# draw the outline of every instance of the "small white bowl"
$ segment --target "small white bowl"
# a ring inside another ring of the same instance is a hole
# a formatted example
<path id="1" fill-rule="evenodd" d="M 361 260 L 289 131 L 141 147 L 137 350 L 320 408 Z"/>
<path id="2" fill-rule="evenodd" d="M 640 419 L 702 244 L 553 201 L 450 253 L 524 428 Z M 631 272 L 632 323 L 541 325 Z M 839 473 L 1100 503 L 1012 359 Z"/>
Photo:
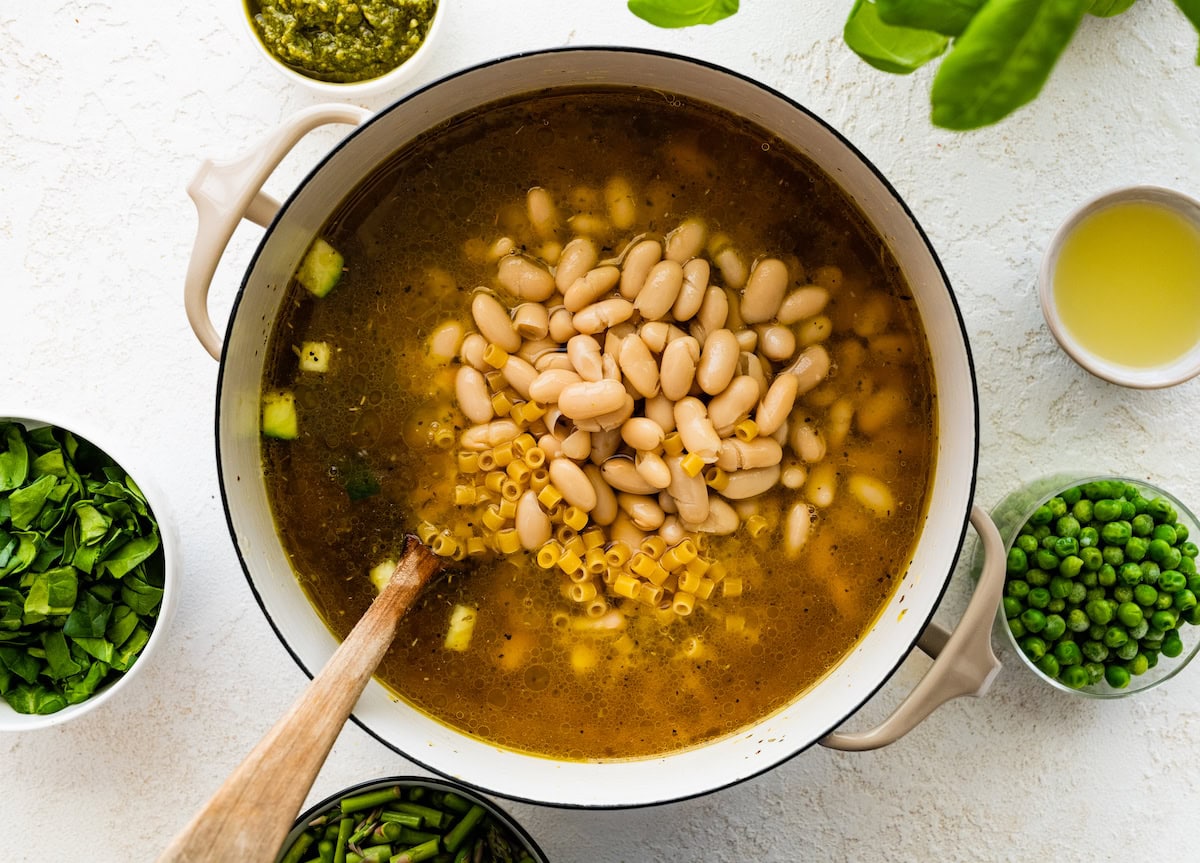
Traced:
<path id="1" fill-rule="evenodd" d="M 0 415 L 0 422 L 17 422 L 28 428 L 51 426 L 68 430 L 77 437 L 85 440 L 109 456 L 135 481 L 142 492 L 158 524 L 164 563 L 163 595 L 158 615 L 147 642 L 131 667 L 117 679 L 99 689 L 85 700 L 48 715 L 29 715 L 16 712 L 0 698 L 0 733 L 28 731 L 62 724 L 90 712 L 125 689 L 133 677 L 146 666 L 164 640 L 177 604 L 179 575 L 181 568 L 179 546 L 174 523 L 162 494 L 153 484 L 148 474 L 129 450 L 128 441 L 112 441 L 84 422 L 77 422 L 74 418 L 58 416 L 52 419 L 35 410 L 19 409 L 14 413 Z"/>
<path id="2" fill-rule="evenodd" d="M 1200 373 L 1200 338 L 1186 354 L 1165 365 L 1140 368 L 1119 364 L 1096 354 L 1079 344 L 1063 324 L 1055 302 L 1053 282 L 1060 252 L 1065 240 L 1083 219 L 1112 205 L 1129 202 L 1141 202 L 1159 205 L 1176 213 L 1200 230 L 1200 202 L 1174 190 L 1152 186 L 1134 186 L 1115 189 L 1088 201 L 1073 212 L 1053 235 L 1041 264 L 1038 280 L 1040 303 L 1047 324 L 1061 347 L 1084 369 L 1103 380 L 1132 388 L 1147 389 L 1165 388 L 1188 380 Z"/>
<path id="3" fill-rule="evenodd" d="M 377 77 L 361 81 L 344 83 L 324 81 L 307 76 L 284 63 L 268 49 L 259 37 L 246 0 L 235 0 L 237 7 L 236 13 L 241 20 L 243 32 L 258 53 L 283 77 L 308 89 L 325 98 L 336 100 L 352 100 L 375 96 L 385 92 L 398 89 L 415 78 L 433 51 L 432 46 L 437 40 L 445 14 L 444 5 L 448 0 L 439 0 L 438 7 L 424 39 L 416 52 L 393 70 Z"/>

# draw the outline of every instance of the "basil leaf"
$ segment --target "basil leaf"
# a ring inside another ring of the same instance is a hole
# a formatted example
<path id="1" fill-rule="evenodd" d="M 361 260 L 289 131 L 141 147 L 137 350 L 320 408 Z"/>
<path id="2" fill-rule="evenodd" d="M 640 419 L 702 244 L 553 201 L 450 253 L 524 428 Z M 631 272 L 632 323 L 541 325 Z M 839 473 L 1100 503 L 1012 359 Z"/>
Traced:
<path id="1" fill-rule="evenodd" d="M 949 44 L 949 39 L 938 33 L 887 24 L 880 18 L 877 5 L 869 0 L 857 0 L 843 29 L 844 41 L 860 58 L 877 69 L 896 74 L 908 74 L 942 54 Z"/>
<path id="2" fill-rule="evenodd" d="M 159 548 L 159 540 L 156 532 L 150 535 L 138 537 L 127 542 L 98 564 L 97 568 L 100 573 L 106 573 L 116 578 L 121 578 L 151 556 Z"/>
<path id="3" fill-rule="evenodd" d="M 69 614 L 75 605 L 78 588 L 77 571 L 71 567 L 61 567 L 35 574 L 26 597 L 24 608 L 26 615 L 37 615 L 48 616 Z"/>
<path id="4" fill-rule="evenodd" d="M 16 712 L 25 714 L 48 715 L 64 708 L 67 704 L 63 695 L 50 691 L 42 685 L 20 685 L 5 693 L 3 697 Z"/>
<path id="5" fill-rule="evenodd" d="M 1198 31 L 1200 31 L 1200 0 L 1174 0 L 1177 6 Z M 1197 61 L 1197 65 L 1200 65 L 1200 52 L 1198 52 Z"/>
<path id="6" fill-rule="evenodd" d="M 974 16 L 984 4 L 985 0 L 876 0 L 879 17 L 887 24 L 900 27 L 928 30 L 948 36 L 957 36 L 961 34 Z"/>
<path id="7" fill-rule="evenodd" d="M 12 492 L 9 496 L 10 518 L 13 526 L 22 530 L 29 528 L 41 511 L 48 497 L 58 482 L 54 476 L 48 475 L 41 477 L 30 484 Z"/>
<path id="8" fill-rule="evenodd" d="M 1095 17 L 1114 17 L 1126 11 L 1133 5 L 1136 0 L 1093 0 L 1087 12 Z"/>
<path id="9" fill-rule="evenodd" d="M 990 0 L 975 17 L 942 63 L 934 79 L 931 92 L 933 123 L 944 128 L 959 130 L 974 129 L 996 122 L 1037 96 L 1062 52 L 1074 34 L 1091 0 Z"/>
<path id="10" fill-rule="evenodd" d="M 16 489 L 22 486 L 28 474 L 29 465 L 28 450 L 23 438 L 21 426 L 14 423 L 0 424 L 0 433 L 3 437 L 6 448 L 0 455 L 0 492 Z"/>
<path id="11" fill-rule="evenodd" d="M 739 8 L 739 0 L 628 0 L 627 6 L 630 12 L 649 23 L 662 28 L 677 28 L 701 24 L 713 24 L 736 13 Z"/>

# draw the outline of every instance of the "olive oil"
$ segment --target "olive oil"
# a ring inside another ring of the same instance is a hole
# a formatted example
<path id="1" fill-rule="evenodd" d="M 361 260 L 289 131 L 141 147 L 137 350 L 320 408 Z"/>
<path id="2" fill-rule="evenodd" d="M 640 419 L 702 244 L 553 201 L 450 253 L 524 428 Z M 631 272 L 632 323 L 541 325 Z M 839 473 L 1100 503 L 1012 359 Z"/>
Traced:
<path id="1" fill-rule="evenodd" d="M 1167 365 L 1185 356 L 1200 340 L 1200 229 L 1170 207 L 1145 201 L 1125 201 L 1109 205 L 1083 218 L 1063 241 L 1053 276 L 1053 297 L 1062 325 L 1082 348 L 1101 359 L 1120 365 L 1143 369 Z"/>

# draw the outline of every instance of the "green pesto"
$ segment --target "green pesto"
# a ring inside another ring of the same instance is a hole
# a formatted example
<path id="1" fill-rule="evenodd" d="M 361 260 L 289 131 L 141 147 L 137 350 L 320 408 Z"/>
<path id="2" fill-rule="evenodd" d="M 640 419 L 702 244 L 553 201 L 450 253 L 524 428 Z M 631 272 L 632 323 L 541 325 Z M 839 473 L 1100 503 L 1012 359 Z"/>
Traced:
<path id="1" fill-rule="evenodd" d="M 249 13 L 261 41 L 279 60 L 296 71 L 317 80 L 340 83 L 358 82 L 378 77 L 398 67 L 415 53 L 424 41 L 437 11 L 438 0 L 247 0 Z"/>

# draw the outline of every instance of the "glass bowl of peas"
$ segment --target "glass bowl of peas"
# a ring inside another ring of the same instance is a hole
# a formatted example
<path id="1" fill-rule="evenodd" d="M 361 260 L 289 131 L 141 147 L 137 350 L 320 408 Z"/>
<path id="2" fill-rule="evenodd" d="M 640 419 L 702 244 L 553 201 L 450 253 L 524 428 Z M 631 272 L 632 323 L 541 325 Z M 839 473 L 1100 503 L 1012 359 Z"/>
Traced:
<path id="1" fill-rule="evenodd" d="M 445 780 L 412 776 L 395 776 L 364 782 L 342 790 L 311 807 L 296 820 L 276 859 L 277 863 L 314 863 L 333 860 L 352 863 L 549 863 L 531 836 L 501 807 L 463 785 Z"/>
<path id="2" fill-rule="evenodd" d="M 1173 495 L 1147 482 L 1125 477 L 1058 474 L 1033 481 L 1009 494 L 991 512 L 1006 546 L 1006 586 L 996 623 L 1026 667 L 1056 688 L 1094 698 L 1120 698 L 1155 686 L 1178 674 L 1200 649 L 1200 582 L 1196 564 L 1200 527 L 1194 514 Z"/>

